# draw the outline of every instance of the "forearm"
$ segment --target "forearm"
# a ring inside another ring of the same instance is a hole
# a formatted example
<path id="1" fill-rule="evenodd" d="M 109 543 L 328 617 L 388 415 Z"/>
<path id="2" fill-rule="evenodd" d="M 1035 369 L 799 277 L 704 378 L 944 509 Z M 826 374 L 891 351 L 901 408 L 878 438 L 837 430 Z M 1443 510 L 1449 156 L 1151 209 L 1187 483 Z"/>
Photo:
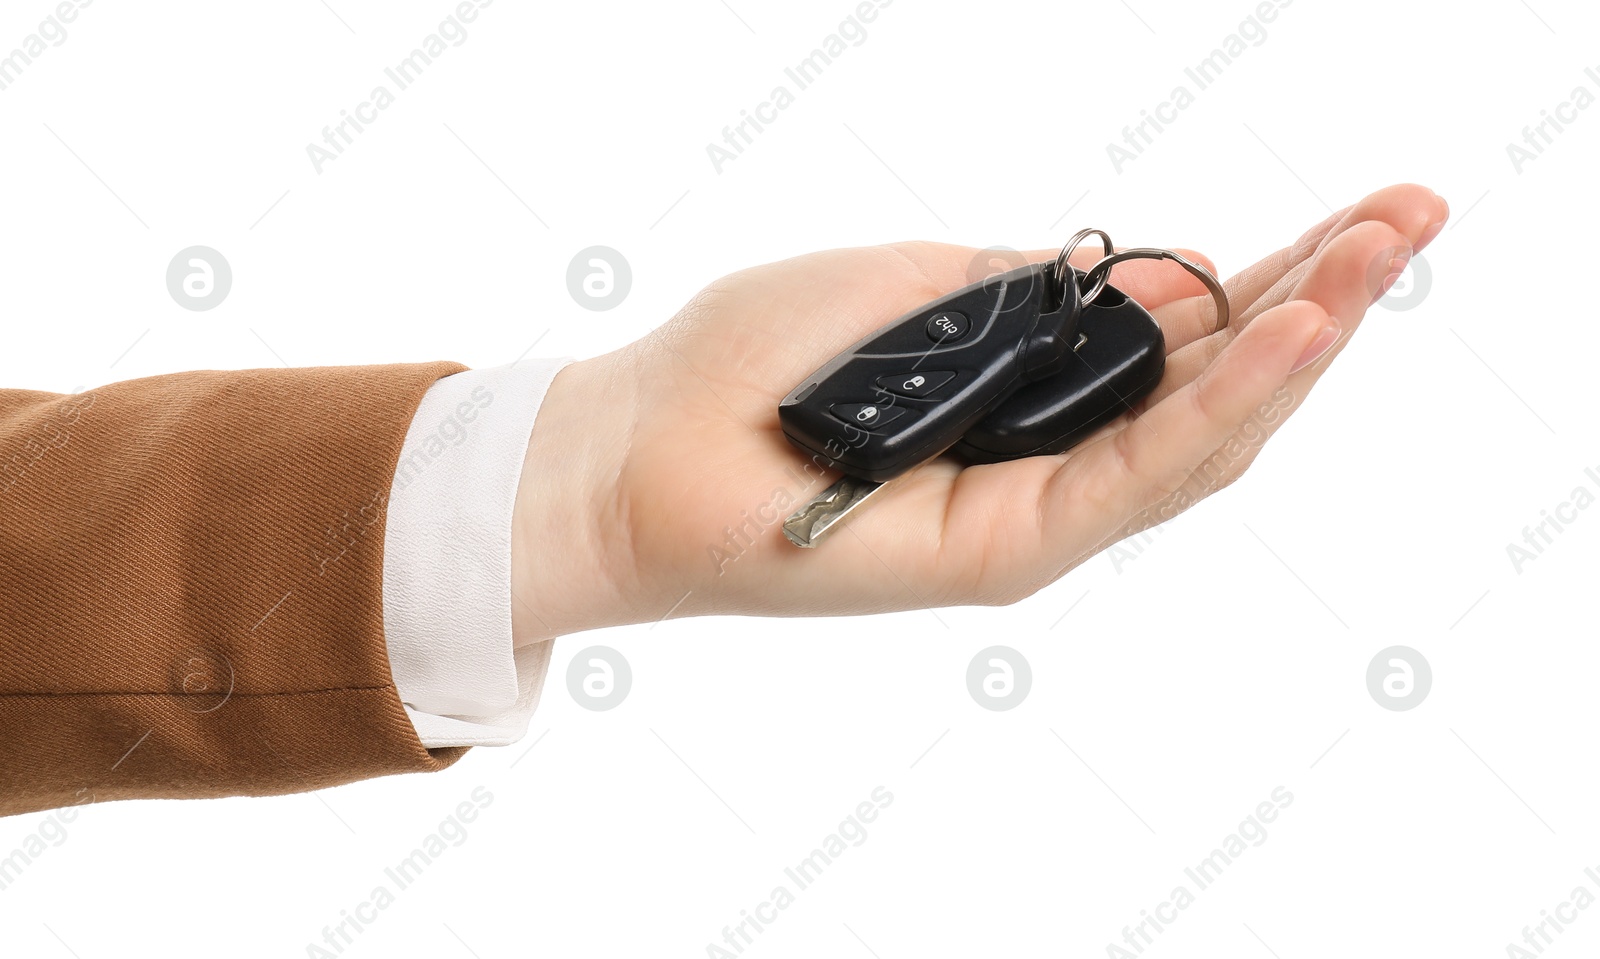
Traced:
<path id="1" fill-rule="evenodd" d="M 397 457 L 416 405 L 431 383 L 460 366 L 431 365 L 187 373 L 113 384 L 76 397 L 0 391 L 0 451 L 12 467 L 0 484 L 0 637 L 0 724 L 10 748 L 0 760 L 0 815 L 93 799 L 280 793 L 449 764 L 460 750 L 427 751 L 416 738 L 391 681 L 382 622 L 383 519 Z"/>

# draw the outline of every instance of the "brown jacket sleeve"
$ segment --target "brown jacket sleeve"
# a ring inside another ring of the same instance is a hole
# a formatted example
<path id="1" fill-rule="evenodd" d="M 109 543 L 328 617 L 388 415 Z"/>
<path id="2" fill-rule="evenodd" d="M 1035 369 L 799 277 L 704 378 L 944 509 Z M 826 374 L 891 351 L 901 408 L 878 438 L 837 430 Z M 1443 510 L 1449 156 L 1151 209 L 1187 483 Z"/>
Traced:
<path id="1" fill-rule="evenodd" d="M 124 382 L 73 395 L 0 390 L 0 816 L 88 802 L 136 798 L 282 794 L 387 774 L 444 768 L 466 750 L 423 748 L 405 714 L 390 675 L 384 635 L 382 586 L 385 504 L 408 425 L 429 384 L 464 367 L 442 364 L 186 373 Z"/>

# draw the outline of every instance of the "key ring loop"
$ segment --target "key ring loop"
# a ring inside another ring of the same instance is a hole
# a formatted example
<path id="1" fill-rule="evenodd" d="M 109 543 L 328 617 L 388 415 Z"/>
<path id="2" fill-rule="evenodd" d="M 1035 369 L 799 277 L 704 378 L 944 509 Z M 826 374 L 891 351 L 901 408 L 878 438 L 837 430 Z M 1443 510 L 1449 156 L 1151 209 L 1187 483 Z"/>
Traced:
<path id="1" fill-rule="evenodd" d="M 1084 275 L 1084 283 L 1090 288 L 1082 297 L 1083 304 L 1087 306 L 1100 294 L 1109 282 L 1111 267 L 1123 261 L 1135 259 L 1166 259 L 1176 262 L 1201 281 L 1207 288 L 1216 304 L 1217 320 L 1213 333 L 1226 328 L 1231 320 L 1230 308 L 1226 293 L 1216 278 L 1210 271 L 1173 251 L 1155 248 L 1130 248 L 1119 252 L 1109 254 L 1091 267 Z"/>
<path id="2" fill-rule="evenodd" d="M 1110 257 L 1115 251 L 1112 240 L 1105 231 L 1093 228 L 1086 228 L 1073 235 L 1062 248 L 1056 259 L 1054 269 L 1054 278 L 1057 285 L 1056 293 L 1059 299 L 1065 299 L 1066 286 L 1069 281 L 1069 272 L 1071 268 L 1069 261 L 1071 255 L 1082 242 L 1092 236 L 1098 237 L 1102 242 L 1103 256 Z"/>

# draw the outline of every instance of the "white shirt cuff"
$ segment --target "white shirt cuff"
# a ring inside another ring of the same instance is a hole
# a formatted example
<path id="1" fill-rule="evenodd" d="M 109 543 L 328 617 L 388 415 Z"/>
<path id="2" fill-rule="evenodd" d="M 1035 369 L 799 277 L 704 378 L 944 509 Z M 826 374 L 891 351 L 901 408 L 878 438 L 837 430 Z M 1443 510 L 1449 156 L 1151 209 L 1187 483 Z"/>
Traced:
<path id="1" fill-rule="evenodd" d="M 535 418 L 551 381 L 570 359 L 524 361 L 507 366 L 463 372 L 439 379 L 426 392 L 409 428 L 392 485 L 386 515 L 383 590 L 385 632 L 393 681 L 424 747 L 509 744 L 524 736 L 547 672 L 552 642 L 539 642 L 514 651 L 511 620 L 511 532 L 516 490 Z"/>

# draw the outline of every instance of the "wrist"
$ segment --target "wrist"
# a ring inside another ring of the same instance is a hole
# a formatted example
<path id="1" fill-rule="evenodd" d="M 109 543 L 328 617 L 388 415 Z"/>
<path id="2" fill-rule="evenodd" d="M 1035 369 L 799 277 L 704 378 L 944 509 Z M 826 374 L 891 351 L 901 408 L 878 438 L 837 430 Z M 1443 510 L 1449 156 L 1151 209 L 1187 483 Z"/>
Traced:
<path id="1" fill-rule="evenodd" d="M 513 640 L 517 647 L 571 633 L 634 622 L 630 597 L 637 595 L 627 504 L 619 488 L 634 418 L 634 382 L 619 372 L 625 365 L 619 353 L 570 364 L 555 376 L 537 414 L 525 454 L 513 509 L 511 571 Z"/>

